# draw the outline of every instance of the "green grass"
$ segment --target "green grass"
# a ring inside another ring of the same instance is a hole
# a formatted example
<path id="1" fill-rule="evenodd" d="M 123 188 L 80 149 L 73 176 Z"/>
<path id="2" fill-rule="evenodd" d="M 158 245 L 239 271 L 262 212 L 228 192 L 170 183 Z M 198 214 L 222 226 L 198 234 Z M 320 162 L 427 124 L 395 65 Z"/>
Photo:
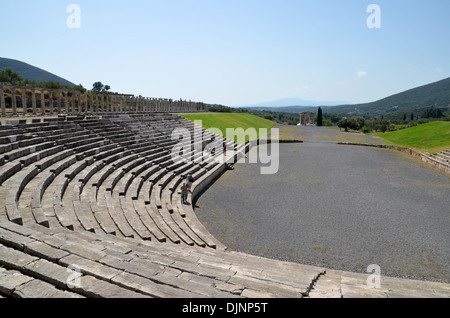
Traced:
<path id="1" fill-rule="evenodd" d="M 437 121 L 393 132 L 382 134 L 374 134 L 383 139 L 389 144 L 412 148 L 433 153 L 439 152 L 450 148 L 450 122 Z"/>
<path id="2" fill-rule="evenodd" d="M 259 137 L 259 128 L 267 128 L 269 132 L 277 123 L 251 114 L 243 113 L 212 113 L 210 114 L 186 114 L 181 116 L 192 121 L 198 120 L 202 120 L 202 127 L 206 129 L 213 128 L 217 128 L 221 131 L 223 136 L 226 136 L 226 128 L 241 128 L 245 130 L 249 128 L 255 128 L 257 133 L 257 137 Z M 246 142 L 250 139 L 246 136 Z"/>

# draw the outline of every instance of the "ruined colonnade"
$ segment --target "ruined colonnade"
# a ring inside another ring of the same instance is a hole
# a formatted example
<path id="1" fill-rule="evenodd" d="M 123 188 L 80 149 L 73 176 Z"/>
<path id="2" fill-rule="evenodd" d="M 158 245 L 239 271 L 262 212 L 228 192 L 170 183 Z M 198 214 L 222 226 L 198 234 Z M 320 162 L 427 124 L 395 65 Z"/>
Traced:
<path id="1" fill-rule="evenodd" d="M 66 114 L 69 115 L 121 112 L 145 111 L 152 112 L 198 112 L 203 110 L 203 104 L 190 101 L 155 98 L 150 98 L 139 96 L 109 93 L 97 93 L 90 91 L 83 93 L 79 91 L 59 89 L 45 89 L 29 86 L 23 88 L 7 85 L 0 82 L 0 116 L 18 116 L 27 115 L 40 116 Z"/>

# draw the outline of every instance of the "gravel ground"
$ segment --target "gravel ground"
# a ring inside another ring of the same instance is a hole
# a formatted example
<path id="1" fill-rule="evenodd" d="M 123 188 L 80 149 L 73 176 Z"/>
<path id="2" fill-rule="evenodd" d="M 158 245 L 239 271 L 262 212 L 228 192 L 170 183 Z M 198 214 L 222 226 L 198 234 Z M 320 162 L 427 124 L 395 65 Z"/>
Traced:
<path id="1" fill-rule="evenodd" d="M 238 163 L 233 171 L 228 171 L 207 190 L 198 201 L 196 211 L 199 218 L 211 233 L 231 250 L 333 269 L 364 273 L 370 264 L 379 265 L 383 275 L 449 283 L 450 227 L 450 177 L 403 153 L 384 149 L 336 145 L 336 141 L 356 138 L 363 142 L 380 142 L 375 138 L 361 135 L 341 133 L 335 129 L 312 127 L 300 127 L 294 133 L 305 140 L 305 144 L 280 144 L 280 169 L 276 175 L 260 175 L 261 164 Z"/>

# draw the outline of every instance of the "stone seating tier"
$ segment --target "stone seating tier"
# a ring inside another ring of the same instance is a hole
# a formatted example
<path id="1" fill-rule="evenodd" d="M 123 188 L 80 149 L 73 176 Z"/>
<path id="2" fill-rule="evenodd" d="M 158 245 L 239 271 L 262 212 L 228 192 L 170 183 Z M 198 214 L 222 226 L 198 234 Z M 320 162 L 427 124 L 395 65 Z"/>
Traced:
<path id="1" fill-rule="evenodd" d="M 6 183 L 0 190 L 3 199 L 0 206 L 0 220 L 6 220 L 25 225 L 37 224 L 50 228 L 65 228 L 75 231 L 85 231 L 146 240 L 217 248 L 217 244 L 199 223 L 193 214 L 186 213 L 178 206 L 180 194 L 177 190 L 188 173 L 193 173 L 197 179 L 216 168 L 212 155 L 203 162 L 196 163 L 173 160 L 169 150 L 174 145 L 169 128 L 180 127 L 188 129 L 192 134 L 190 159 L 194 159 L 194 134 L 204 134 L 206 140 L 212 137 L 224 139 L 193 125 L 180 117 L 172 115 L 148 116 L 140 115 L 133 117 L 123 115 L 118 118 L 109 115 L 106 120 L 95 117 L 82 119 L 78 117 L 72 120 L 20 125 L 20 132 L 28 137 L 15 138 L 4 136 L 3 144 L 19 143 L 4 155 L 4 165 L 0 167 L 0 180 Z M 148 139 L 132 132 L 136 126 L 148 136 L 157 135 L 156 139 Z"/>
<path id="2" fill-rule="evenodd" d="M 5 221 L 0 224 L 0 294 L 7 297 L 77 298 L 82 297 L 127 298 L 232 298 L 275 297 L 301 298 L 307 294 L 318 277 L 323 274 L 324 270 L 232 252 L 225 252 L 194 247 L 187 249 L 182 246 L 141 241 L 85 232 L 75 232 L 62 228 L 50 229 L 34 224 L 20 226 Z"/>

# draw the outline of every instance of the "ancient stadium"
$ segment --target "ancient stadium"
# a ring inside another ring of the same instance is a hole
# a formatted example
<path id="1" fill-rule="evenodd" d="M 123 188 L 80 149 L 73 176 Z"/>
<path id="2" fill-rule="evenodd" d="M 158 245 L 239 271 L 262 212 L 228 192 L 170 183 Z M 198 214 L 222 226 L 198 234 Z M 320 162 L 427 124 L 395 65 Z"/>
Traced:
<path id="1" fill-rule="evenodd" d="M 195 140 L 215 140 L 235 150 L 231 155 L 232 162 L 250 149 L 251 143 L 240 144 L 208 131 L 181 117 L 180 113 L 202 112 L 201 105 L 191 101 L 145 98 L 128 95 L 82 94 L 78 92 L 12 88 L 0 87 L 1 118 L 0 135 L 0 296 L 20 298 L 92 298 L 310 298 L 397 297 L 449 297 L 450 287 L 446 282 L 417 280 L 383 276 L 381 286 L 374 286 L 371 273 L 347 271 L 291 261 L 265 257 L 232 249 L 210 232 L 200 220 L 194 204 L 200 196 L 214 191 L 214 183 L 226 175 L 227 164 L 216 160 L 220 154 L 201 154 L 201 158 L 197 157 Z M 177 143 L 171 135 L 176 127 L 190 132 L 188 160 L 174 160 L 170 152 Z M 181 202 L 181 187 L 187 174 L 193 174 L 195 180 L 186 205 Z M 214 214 L 201 206 L 201 214 Z M 340 150 L 350 146 L 333 145 Z M 238 169 L 246 169 L 244 165 L 238 165 Z M 305 145 L 316 137 L 311 136 Z"/>

